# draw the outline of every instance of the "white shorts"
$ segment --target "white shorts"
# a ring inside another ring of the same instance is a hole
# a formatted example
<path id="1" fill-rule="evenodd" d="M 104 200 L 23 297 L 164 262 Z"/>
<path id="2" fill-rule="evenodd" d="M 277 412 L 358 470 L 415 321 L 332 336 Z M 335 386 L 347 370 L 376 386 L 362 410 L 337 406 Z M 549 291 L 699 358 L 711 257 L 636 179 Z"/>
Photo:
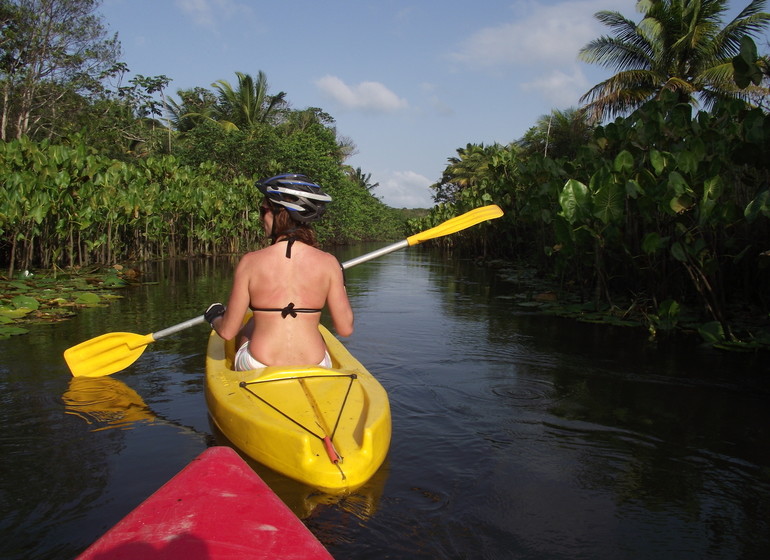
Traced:
<path id="1" fill-rule="evenodd" d="M 245 371 L 269 367 L 256 359 L 248 352 L 249 341 L 246 341 L 237 351 L 234 360 L 234 369 L 237 371 Z M 331 368 L 331 359 L 328 351 L 325 351 L 325 355 L 321 362 L 317 365 L 327 368 Z"/>

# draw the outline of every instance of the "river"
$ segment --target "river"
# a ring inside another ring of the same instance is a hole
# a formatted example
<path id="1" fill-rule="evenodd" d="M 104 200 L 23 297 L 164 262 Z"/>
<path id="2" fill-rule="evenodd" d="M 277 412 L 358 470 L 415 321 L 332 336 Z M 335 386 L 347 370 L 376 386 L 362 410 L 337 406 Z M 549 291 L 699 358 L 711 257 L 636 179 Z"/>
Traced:
<path id="1" fill-rule="evenodd" d="M 257 465 L 252 465 L 337 559 L 660 559 L 749 559 L 770 557 L 770 372 L 767 354 L 727 354 L 693 344 L 654 345 L 638 330 L 581 323 L 540 314 L 515 305 L 519 286 L 490 269 L 416 248 L 398 252 L 348 270 L 347 279 L 357 330 L 344 344 L 388 389 L 393 417 L 393 439 L 386 463 L 364 488 L 343 498 L 320 495 Z M 207 326 L 198 326 L 153 343 L 133 365 L 93 386 L 72 379 L 61 355 L 67 347 L 106 332 L 150 333 L 199 315 L 210 302 L 227 299 L 233 261 L 194 260 L 141 264 L 142 284 L 125 290 L 122 298 L 105 307 L 86 308 L 70 321 L 34 327 L 28 335 L 0 341 L 0 462 L 0 559 L 72 559 L 210 445 L 225 443 L 209 422 L 203 395 L 203 368 Z M 339 252 L 340 261 L 360 254 L 361 248 Z"/>

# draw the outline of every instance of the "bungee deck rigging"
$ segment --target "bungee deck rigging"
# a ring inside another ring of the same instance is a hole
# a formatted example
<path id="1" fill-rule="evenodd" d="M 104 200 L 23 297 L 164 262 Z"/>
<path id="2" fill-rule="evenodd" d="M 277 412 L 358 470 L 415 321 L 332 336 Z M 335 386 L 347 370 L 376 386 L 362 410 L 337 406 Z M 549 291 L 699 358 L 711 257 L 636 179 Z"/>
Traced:
<path id="1" fill-rule="evenodd" d="M 354 382 L 358 377 L 356 373 L 351 374 L 308 375 L 285 377 L 252 381 L 240 381 L 239 386 L 276 412 L 323 443 L 330 461 L 338 467 L 344 480 L 346 476 L 338 463 L 343 462 L 343 457 L 336 451 L 333 441 Z M 285 381 L 297 381 L 302 387 L 308 402 L 316 417 L 316 423 L 325 435 L 320 435 L 254 391 L 250 386 L 281 382 Z M 349 382 L 332 429 L 331 433 L 320 424 L 324 416 L 319 409 L 314 397 L 307 388 L 304 382 L 310 379 L 333 379 L 336 378 L 348 379 Z"/>

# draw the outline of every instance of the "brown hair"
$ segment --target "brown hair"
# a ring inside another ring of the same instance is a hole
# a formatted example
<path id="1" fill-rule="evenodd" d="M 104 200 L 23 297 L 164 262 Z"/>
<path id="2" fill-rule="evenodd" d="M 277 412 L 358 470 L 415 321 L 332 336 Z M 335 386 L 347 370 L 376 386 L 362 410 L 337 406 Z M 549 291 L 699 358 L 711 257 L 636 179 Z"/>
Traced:
<path id="1" fill-rule="evenodd" d="M 273 207 L 273 230 L 274 240 L 283 235 L 290 235 L 298 241 L 314 247 L 318 248 L 319 246 L 314 229 L 309 224 L 298 222 L 292 219 L 288 210 L 283 207 L 277 208 Z"/>

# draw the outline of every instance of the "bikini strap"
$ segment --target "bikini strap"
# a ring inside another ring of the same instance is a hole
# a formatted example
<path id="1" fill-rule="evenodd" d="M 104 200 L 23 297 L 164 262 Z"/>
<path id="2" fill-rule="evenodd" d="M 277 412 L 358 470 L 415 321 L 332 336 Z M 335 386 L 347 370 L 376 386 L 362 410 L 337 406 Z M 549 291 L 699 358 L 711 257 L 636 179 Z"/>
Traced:
<path id="1" fill-rule="evenodd" d="M 290 234 L 298 229 L 295 227 L 280 233 L 275 233 L 274 231 L 271 235 L 272 240 L 272 244 L 278 243 L 279 239 L 277 238 L 285 236 L 285 237 L 279 241 L 287 241 L 287 246 L 285 256 L 290 259 L 291 257 L 291 252 L 293 244 L 297 240 L 296 236 Z"/>
<path id="2" fill-rule="evenodd" d="M 288 236 L 287 239 L 287 244 L 285 256 L 287 259 L 291 259 L 291 253 L 292 247 L 295 241 L 296 241 L 296 237 L 292 236 Z"/>
<path id="3" fill-rule="evenodd" d="M 301 308 L 297 308 L 293 302 L 292 302 L 283 308 L 251 308 L 252 311 L 273 312 L 280 312 L 283 319 L 289 316 L 296 318 L 298 313 L 318 313 L 322 312 L 322 309 Z"/>

